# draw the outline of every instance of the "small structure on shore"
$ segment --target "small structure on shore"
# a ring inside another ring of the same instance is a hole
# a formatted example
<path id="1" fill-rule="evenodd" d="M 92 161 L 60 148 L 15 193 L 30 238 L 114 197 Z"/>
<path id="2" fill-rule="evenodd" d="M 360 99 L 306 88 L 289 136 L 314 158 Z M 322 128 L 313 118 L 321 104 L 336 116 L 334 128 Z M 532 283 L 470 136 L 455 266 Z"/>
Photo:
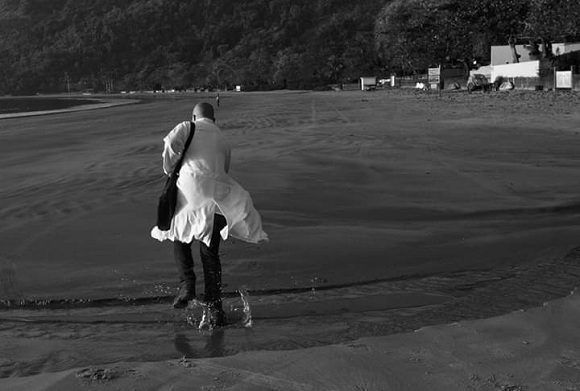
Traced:
<path id="1" fill-rule="evenodd" d="M 375 76 L 368 76 L 364 77 L 360 77 L 360 86 L 363 91 L 375 90 L 377 85 L 377 77 Z"/>

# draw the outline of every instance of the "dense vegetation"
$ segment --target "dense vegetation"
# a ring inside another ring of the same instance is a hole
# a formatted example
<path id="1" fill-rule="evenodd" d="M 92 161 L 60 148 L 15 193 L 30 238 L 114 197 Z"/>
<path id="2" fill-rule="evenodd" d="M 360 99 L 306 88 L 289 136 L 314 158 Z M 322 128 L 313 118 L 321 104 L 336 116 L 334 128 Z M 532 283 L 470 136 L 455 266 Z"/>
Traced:
<path id="1" fill-rule="evenodd" d="M 379 13 L 376 24 L 376 38 L 378 54 L 382 65 L 395 72 L 412 73 L 417 70 L 424 70 L 431 65 L 442 64 L 472 64 L 474 60 L 484 64 L 490 62 L 490 45 L 507 45 L 511 36 L 515 42 L 533 46 L 538 42 L 573 41 L 580 39 L 580 0 L 479 0 L 475 1 L 455 0 L 391 0 Z"/>
<path id="2" fill-rule="evenodd" d="M 468 61 L 474 57 L 484 61 L 489 58 L 489 44 L 507 43 L 507 36 L 541 35 L 547 39 L 578 38 L 580 13 L 578 0 L 479 0 L 475 2 L 459 0 L 103 0 L 0 0 L 0 94 L 15 93 L 27 94 L 39 91 L 149 89 L 184 87 L 231 87 L 240 83 L 249 89 L 306 88 L 351 81 L 364 74 L 387 74 L 393 71 L 409 73 L 443 61 Z"/>
<path id="3" fill-rule="evenodd" d="M 123 0 L 0 0 L 0 73 L 0 92 L 31 92 L 47 90 L 64 90 L 68 79 L 75 89 L 93 88 L 103 90 L 113 82 L 113 89 L 133 89 L 172 88 L 178 86 L 231 86 L 242 83 L 246 88 L 307 88 L 357 77 L 361 73 L 372 72 L 377 65 L 373 53 L 374 16 L 384 4 L 384 0 L 366 0 L 356 4 L 351 0 Z"/>

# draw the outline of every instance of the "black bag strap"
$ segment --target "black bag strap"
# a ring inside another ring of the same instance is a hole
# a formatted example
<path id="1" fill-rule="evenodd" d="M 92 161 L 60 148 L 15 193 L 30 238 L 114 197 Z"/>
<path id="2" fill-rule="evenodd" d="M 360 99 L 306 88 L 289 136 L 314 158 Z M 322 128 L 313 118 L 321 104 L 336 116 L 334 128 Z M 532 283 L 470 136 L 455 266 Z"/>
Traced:
<path id="1" fill-rule="evenodd" d="M 178 175 L 184 159 L 186 151 L 187 151 L 190 145 L 194 135 L 195 131 L 195 123 L 191 121 L 190 122 L 190 131 L 183 150 L 180 158 L 176 164 L 172 173 L 171 176 L 176 175 Z"/>

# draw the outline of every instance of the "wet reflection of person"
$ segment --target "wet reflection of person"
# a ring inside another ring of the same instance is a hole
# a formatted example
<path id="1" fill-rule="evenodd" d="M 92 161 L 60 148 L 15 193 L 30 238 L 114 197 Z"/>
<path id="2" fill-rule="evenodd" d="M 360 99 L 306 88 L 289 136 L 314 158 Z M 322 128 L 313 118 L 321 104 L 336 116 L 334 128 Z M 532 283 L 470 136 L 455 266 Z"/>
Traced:
<path id="1" fill-rule="evenodd" d="M 191 345 L 189 339 L 183 334 L 179 333 L 174 336 L 174 346 L 177 352 L 181 354 L 183 358 L 189 359 L 190 358 L 197 358 L 201 356 L 206 357 L 223 357 L 225 354 L 224 339 L 225 341 L 225 333 L 222 328 L 218 329 L 212 330 L 207 339 L 202 352 L 196 352 Z"/>
<path id="2" fill-rule="evenodd" d="M 224 338 L 225 334 L 224 329 L 220 328 L 221 329 L 216 329 L 212 331 L 209 337 L 205 346 L 205 350 L 208 357 L 223 357 L 225 354 L 224 342 Z"/>
<path id="3" fill-rule="evenodd" d="M 174 346 L 177 351 L 185 358 L 195 358 L 196 356 L 195 352 L 191 346 L 187 337 L 180 333 L 175 335 L 174 340 Z"/>

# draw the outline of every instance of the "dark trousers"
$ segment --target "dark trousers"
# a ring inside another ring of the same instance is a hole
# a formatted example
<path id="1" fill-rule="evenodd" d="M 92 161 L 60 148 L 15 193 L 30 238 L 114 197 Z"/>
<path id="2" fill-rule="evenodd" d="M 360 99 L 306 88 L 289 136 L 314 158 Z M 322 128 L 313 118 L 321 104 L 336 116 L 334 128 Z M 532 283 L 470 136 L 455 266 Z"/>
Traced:
<path id="1" fill-rule="evenodd" d="M 220 232 L 227 224 L 224 216 L 215 214 L 211 241 L 209 246 L 200 241 L 200 256 L 203 268 L 204 276 L 205 295 L 204 300 L 210 304 L 221 308 L 221 264 L 219 256 L 219 248 L 221 240 Z M 195 296 L 195 285 L 196 277 L 193 266 L 192 243 L 185 243 L 174 240 L 174 255 L 182 287 L 190 291 L 192 296 Z"/>

